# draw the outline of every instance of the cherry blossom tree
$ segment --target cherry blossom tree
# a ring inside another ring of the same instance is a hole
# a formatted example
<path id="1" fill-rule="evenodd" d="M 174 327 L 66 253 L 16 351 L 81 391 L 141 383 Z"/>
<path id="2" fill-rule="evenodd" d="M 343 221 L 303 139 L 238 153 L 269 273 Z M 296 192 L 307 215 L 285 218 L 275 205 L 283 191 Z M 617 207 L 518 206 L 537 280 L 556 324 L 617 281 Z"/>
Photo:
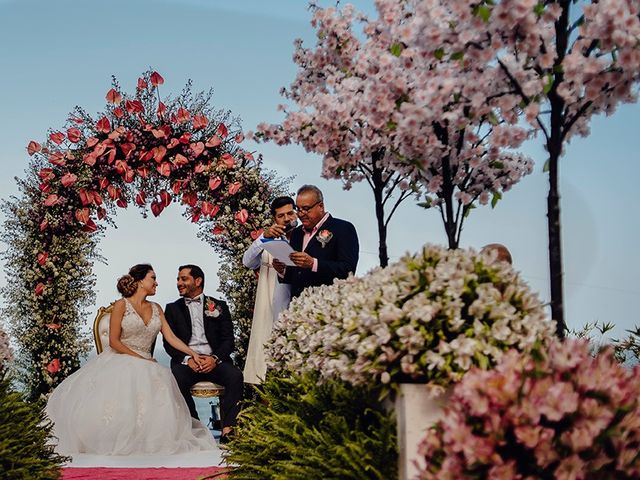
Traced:
<path id="1" fill-rule="evenodd" d="M 456 111 L 452 123 L 464 121 L 466 108 L 479 107 L 509 125 L 500 135 L 511 135 L 519 129 L 518 120 L 523 114 L 530 132 L 541 134 L 548 154 L 544 168 L 549 172 L 548 222 L 552 315 L 558 323 L 558 334 L 564 335 L 560 209 L 558 183 L 559 163 L 565 144 L 573 135 L 588 136 L 590 118 L 598 113 L 612 114 L 619 103 L 636 101 L 640 62 L 640 2 L 636 0 L 609 0 L 585 2 L 578 6 L 575 1 L 493 0 L 474 2 L 459 0 L 377 0 L 376 4 L 382 20 L 391 33 L 390 45 L 403 45 L 401 56 L 409 64 L 432 65 L 434 57 L 450 74 L 443 82 L 454 83 L 463 77 L 466 83 L 461 89 L 453 88 L 451 92 L 461 108 Z M 432 92 L 422 99 L 424 105 L 431 105 L 442 94 Z"/>
<path id="2" fill-rule="evenodd" d="M 473 72 L 455 79 L 450 73 L 451 68 L 432 55 L 427 59 L 415 61 L 405 53 L 411 46 L 392 38 L 404 19 L 393 15 L 397 10 L 387 18 L 380 2 L 380 19 L 368 19 L 347 6 L 342 9 L 314 7 L 312 24 L 319 33 L 315 49 L 306 49 L 297 41 L 294 61 L 300 68 L 294 82 L 282 94 L 297 106 L 297 111 L 282 106 L 287 118 L 279 125 L 259 124 L 257 136 L 283 144 L 293 142 L 323 156 L 322 175 L 328 178 L 341 178 L 348 189 L 353 182 L 365 179 L 373 189 L 380 241 L 380 260 L 383 267 L 387 263 L 386 232 L 389 221 L 399 204 L 413 193 L 422 198 L 421 206 L 440 210 L 450 248 L 458 248 L 464 220 L 477 203 L 495 205 L 505 191 L 531 170 L 532 164 L 528 158 L 506 149 L 519 146 L 526 138 L 525 130 L 514 127 L 508 132 L 490 109 L 470 108 L 456 97 Z M 395 189 L 401 192 L 385 218 L 385 207 Z M 474 99 L 474 106 L 481 107 L 483 98 Z"/>

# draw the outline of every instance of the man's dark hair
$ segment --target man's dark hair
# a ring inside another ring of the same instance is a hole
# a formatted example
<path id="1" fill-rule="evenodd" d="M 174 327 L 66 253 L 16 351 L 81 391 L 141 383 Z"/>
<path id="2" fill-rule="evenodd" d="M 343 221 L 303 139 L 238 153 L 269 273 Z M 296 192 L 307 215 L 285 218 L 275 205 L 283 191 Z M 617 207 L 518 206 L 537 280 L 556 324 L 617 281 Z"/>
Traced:
<path id="1" fill-rule="evenodd" d="M 201 286 L 204 287 L 205 281 L 205 276 L 203 271 L 199 266 L 191 264 L 186 264 L 188 265 L 183 265 L 179 267 L 179 271 L 183 270 L 184 269 L 189 269 L 190 271 L 191 276 L 195 279 L 197 278 L 201 278 L 202 280 Z"/>
<path id="2" fill-rule="evenodd" d="M 292 197 L 286 196 L 279 196 L 272 201 L 270 205 L 270 210 L 273 217 L 276 213 L 276 209 L 280 208 L 287 205 L 291 205 L 295 210 L 295 203 Z"/>

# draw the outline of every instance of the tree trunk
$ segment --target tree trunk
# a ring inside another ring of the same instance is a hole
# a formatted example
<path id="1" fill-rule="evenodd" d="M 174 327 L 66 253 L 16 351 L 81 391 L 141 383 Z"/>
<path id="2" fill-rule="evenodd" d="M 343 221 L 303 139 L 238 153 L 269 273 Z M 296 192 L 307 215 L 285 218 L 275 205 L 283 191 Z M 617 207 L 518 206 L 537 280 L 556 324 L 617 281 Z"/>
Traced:
<path id="1" fill-rule="evenodd" d="M 383 198 L 384 192 L 384 183 L 382 175 L 382 169 L 377 166 L 378 162 L 384 153 L 377 152 L 372 155 L 372 173 L 371 177 L 375 202 L 375 209 L 379 240 L 379 261 L 381 267 L 386 267 L 389 260 L 387 246 L 387 227 L 385 221 L 384 202 Z"/>

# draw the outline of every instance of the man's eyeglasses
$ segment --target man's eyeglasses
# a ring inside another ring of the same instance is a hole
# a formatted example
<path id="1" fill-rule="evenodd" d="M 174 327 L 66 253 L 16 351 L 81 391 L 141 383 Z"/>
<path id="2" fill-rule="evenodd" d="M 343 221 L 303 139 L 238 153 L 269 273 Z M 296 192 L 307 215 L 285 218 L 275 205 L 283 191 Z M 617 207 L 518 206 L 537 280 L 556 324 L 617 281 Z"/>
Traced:
<path id="1" fill-rule="evenodd" d="M 299 213 L 306 214 L 312 209 L 316 206 L 322 202 L 320 201 L 318 201 L 316 202 L 310 206 L 296 206 L 296 209 Z"/>

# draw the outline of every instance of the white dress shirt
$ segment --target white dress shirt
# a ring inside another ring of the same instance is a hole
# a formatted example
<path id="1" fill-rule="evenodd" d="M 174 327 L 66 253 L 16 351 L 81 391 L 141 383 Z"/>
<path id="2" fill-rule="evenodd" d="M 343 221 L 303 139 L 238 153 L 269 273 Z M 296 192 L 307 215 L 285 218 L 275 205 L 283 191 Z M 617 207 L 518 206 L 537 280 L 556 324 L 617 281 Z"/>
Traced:
<path id="1" fill-rule="evenodd" d="M 207 340 L 204 327 L 204 304 L 205 298 L 203 293 L 193 299 L 199 298 L 201 302 L 188 302 L 185 297 L 185 302 L 191 318 L 192 334 L 188 346 L 198 354 L 207 355 L 212 355 L 212 349 Z M 186 364 L 190 356 L 186 356 L 182 364 Z"/>

